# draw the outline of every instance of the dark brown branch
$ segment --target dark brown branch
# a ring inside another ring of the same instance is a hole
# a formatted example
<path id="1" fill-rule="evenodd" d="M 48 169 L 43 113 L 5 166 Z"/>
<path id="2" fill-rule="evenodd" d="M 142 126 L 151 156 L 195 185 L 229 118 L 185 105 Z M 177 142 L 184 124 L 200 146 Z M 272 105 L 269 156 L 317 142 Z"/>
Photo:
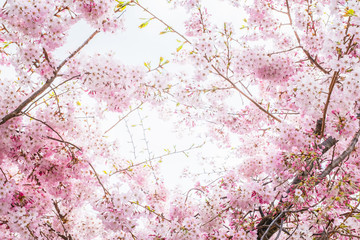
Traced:
<path id="1" fill-rule="evenodd" d="M 279 238 L 281 233 L 283 229 L 284 218 L 281 218 L 281 221 L 280 226 L 277 227 L 281 227 L 280 228 L 277 235 L 275 239 L 276 240 Z"/>
<path id="2" fill-rule="evenodd" d="M 335 168 L 346 158 L 351 154 L 354 149 L 356 144 L 357 144 L 360 134 L 360 130 L 358 130 L 355 134 L 349 145 L 345 151 L 339 156 L 330 163 L 326 168 L 319 176 L 318 178 L 321 179 L 325 178 L 326 176 L 330 174 L 331 171 Z M 319 183 L 318 181 L 317 183 Z"/>
<path id="3" fill-rule="evenodd" d="M 291 184 L 291 186 L 293 186 L 299 184 L 303 179 L 307 177 L 309 172 L 312 170 L 314 161 L 312 161 L 308 163 L 305 168 L 306 170 L 299 173 L 294 179 Z M 320 149 L 322 149 L 322 154 L 324 154 L 339 141 L 330 136 L 323 142 L 317 147 Z M 292 189 L 292 187 L 290 187 L 287 191 L 288 194 Z"/>
<path id="4" fill-rule="evenodd" d="M 325 126 L 326 117 L 328 106 L 330 102 L 331 95 L 334 88 L 334 87 L 339 75 L 339 71 L 335 71 L 337 72 L 334 72 L 329 88 L 329 92 L 327 98 L 323 112 L 322 123 L 320 136 L 322 137 L 324 136 Z"/>
<path id="5" fill-rule="evenodd" d="M 84 43 L 66 58 L 66 59 L 62 61 L 54 72 L 52 77 L 46 81 L 46 82 L 41 88 L 36 91 L 29 97 L 24 101 L 14 110 L 8 114 L 3 117 L 0 122 L 0 126 L 1 125 L 5 123 L 9 120 L 15 117 L 20 116 L 23 109 L 30 103 L 47 89 L 54 81 L 58 76 L 59 71 L 60 71 L 65 64 L 81 50 L 84 46 L 88 44 L 91 39 L 100 31 L 96 30 Z"/>
<path id="6" fill-rule="evenodd" d="M 318 148 L 322 149 L 322 154 L 324 154 L 338 142 L 338 140 L 337 140 L 331 136 L 329 137 L 323 142 L 319 145 L 318 144 Z"/>
<path id="7" fill-rule="evenodd" d="M 53 67 L 48 55 L 47 50 L 46 52 L 45 48 L 43 48 L 44 57 L 45 59 L 51 67 L 51 68 L 55 68 Z"/>
<path id="8" fill-rule="evenodd" d="M 287 211 L 282 211 L 278 216 L 277 213 L 270 214 L 262 218 L 260 222 L 257 226 L 258 232 L 258 240 L 263 240 L 270 239 L 272 235 L 276 233 L 280 229 L 279 222 L 278 218 L 281 213 L 286 217 L 285 213 L 289 213 L 290 207 L 287 207 Z M 330 163 L 325 169 L 318 177 L 318 179 L 315 183 L 315 185 L 320 184 L 321 180 L 328 176 L 333 169 L 337 167 L 348 157 L 349 157 L 353 150 L 354 150 L 359 138 L 360 134 L 360 128 L 355 134 L 349 145 L 346 150 Z M 295 178 L 291 184 L 291 187 L 287 191 L 288 194 L 292 190 L 294 186 L 300 183 L 309 173 L 313 167 L 313 161 L 309 162 L 305 168 L 306 170 L 298 174 Z M 336 139 L 331 136 L 318 146 L 322 150 L 322 154 L 326 153 L 329 149 L 337 143 Z M 266 226 L 266 231 L 263 230 Z M 321 201 L 325 200 L 323 198 Z"/>
<path id="9" fill-rule="evenodd" d="M 67 221 L 66 216 L 68 214 L 61 214 L 61 212 L 58 205 L 58 201 L 57 203 L 54 199 L 53 202 L 53 204 L 55 208 L 56 212 L 57 213 L 55 213 L 60 220 L 60 222 L 61 224 L 65 235 L 61 234 L 57 232 L 58 236 L 65 240 L 72 240 L 72 238 L 70 234 L 68 234 L 68 232 L 64 224 Z"/>
<path id="10" fill-rule="evenodd" d="M 287 209 L 275 214 L 274 215 L 274 216 L 269 215 L 263 218 L 257 226 L 258 231 L 258 235 L 257 240 L 269 240 L 273 234 L 274 234 L 279 230 L 280 226 L 279 224 L 283 225 L 282 224 L 283 221 L 286 216 L 287 210 L 291 208 L 293 206 L 291 205 L 287 207 Z"/>

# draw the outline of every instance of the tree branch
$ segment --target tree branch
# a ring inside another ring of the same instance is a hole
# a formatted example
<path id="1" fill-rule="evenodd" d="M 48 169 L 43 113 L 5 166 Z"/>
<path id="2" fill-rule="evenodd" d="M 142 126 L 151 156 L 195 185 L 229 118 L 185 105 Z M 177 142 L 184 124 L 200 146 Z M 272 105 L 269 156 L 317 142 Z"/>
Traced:
<path id="1" fill-rule="evenodd" d="M 299 45 L 312 64 L 313 64 L 324 73 L 327 74 L 329 74 L 330 71 L 325 70 L 311 55 L 308 51 L 301 46 L 301 42 L 300 38 L 295 29 L 293 29 L 295 36 Z M 286 0 L 287 13 L 289 20 L 291 26 L 293 26 L 293 23 L 291 15 L 290 8 L 288 0 Z"/>
<path id="2" fill-rule="evenodd" d="M 153 161 L 157 159 L 161 159 L 161 158 L 169 156 L 174 154 L 183 153 L 186 155 L 186 151 L 192 150 L 193 149 L 200 148 L 206 143 L 204 142 L 203 144 L 195 146 L 193 145 L 190 147 L 186 149 L 179 151 L 169 152 L 165 154 L 155 157 L 146 160 L 132 165 L 126 168 L 118 170 L 111 174 L 109 175 L 111 176 L 117 173 L 118 173 L 130 170 L 131 168 L 142 165 L 142 164 L 146 164 Z"/>
<path id="3" fill-rule="evenodd" d="M 0 122 L 0 126 L 1 125 L 5 123 L 9 120 L 13 118 L 21 115 L 22 110 L 38 96 L 44 92 L 54 81 L 58 76 L 58 74 L 62 67 L 73 57 L 86 45 L 87 45 L 92 38 L 98 33 L 99 33 L 99 30 L 96 30 L 85 42 L 72 53 L 64 60 L 62 61 L 56 69 L 53 74 L 55 74 L 49 79 L 48 79 L 42 87 L 36 91 L 29 97 L 24 101 L 14 110 L 8 114 L 3 117 Z"/>
<path id="4" fill-rule="evenodd" d="M 143 102 L 141 102 L 140 105 L 139 104 L 136 108 L 132 109 L 125 115 L 121 118 L 107 130 L 104 132 L 104 135 L 114 128 L 115 126 L 123 120 L 134 111 L 140 108 L 143 104 Z"/>
<path id="5" fill-rule="evenodd" d="M 325 178 L 329 173 L 341 163 L 344 159 L 350 155 L 355 148 L 356 143 L 357 144 L 360 134 L 360 128 L 355 134 L 349 145 L 345 151 L 328 165 L 324 171 L 320 174 L 318 178 L 321 179 Z M 317 183 L 318 184 L 320 181 L 317 182 Z"/>
<path id="6" fill-rule="evenodd" d="M 335 71 L 337 72 L 334 72 L 329 88 L 329 92 L 327 98 L 323 112 L 322 124 L 321 129 L 320 136 L 322 137 L 324 136 L 325 126 L 326 117 L 328 106 L 330 102 L 331 95 L 334 88 L 334 87 L 339 75 L 339 71 Z"/>
<path id="7" fill-rule="evenodd" d="M 258 240 L 270 239 L 273 234 L 277 232 L 281 228 L 276 223 L 277 220 L 280 214 L 283 214 L 286 218 L 285 213 L 288 213 L 291 205 L 287 209 L 287 211 L 282 211 L 279 215 L 275 215 L 270 214 L 266 216 L 262 216 L 261 222 L 257 225 L 258 233 Z M 360 128 L 355 134 L 349 145 L 345 151 L 340 154 L 337 158 L 332 161 L 318 177 L 318 179 L 315 183 L 315 185 L 319 184 L 327 175 L 329 175 L 332 170 L 340 165 L 352 152 L 354 150 L 360 136 Z M 295 178 L 291 184 L 291 187 L 287 191 L 288 194 L 292 189 L 292 187 L 298 184 L 307 176 L 308 176 L 309 172 L 312 168 L 313 162 L 310 162 L 305 168 L 305 170 L 298 174 Z M 337 143 L 336 139 L 331 136 L 318 146 L 322 149 L 322 154 L 326 153 L 329 149 Z M 268 227 L 266 231 L 263 230 L 264 227 Z M 287 202 L 283 203 L 281 204 L 286 204 Z M 308 169 L 310 166 L 310 170 Z"/>
<path id="8" fill-rule="evenodd" d="M 96 177 L 99 183 L 103 189 L 103 190 L 105 194 L 106 195 L 107 195 L 111 196 L 110 192 L 105 188 L 98 175 L 95 169 L 92 164 L 88 161 L 88 163 L 94 172 L 94 174 Z"/>
<path id="9" fill-rule="evenodd" d="M 266 110 L 260 105 L 246 94 L 242 91 L 228 78 L 221 73 L 215 66 L 211 64 L 211 66 L 217 73 L 220 76 L 225 80 L 230 83 L 233 87 L 235 89 L 242 95 L 255 105 L 262 111 L 264 112 L 276 121 L 281 122 L 281 120 Z M 142 6 L 136 1 L 131 1 L 134 3 L 152 16 L 152 17 L 160 22 L 166 26 L 181 37 L 187 42 L 191 44 L 192 44 L 187 38 L 177 31 L 163 21 L 159 18 L 153 14 L 148 10 Z M 210 64 L 210 60 L 205 56 L 204 57 Z"/>

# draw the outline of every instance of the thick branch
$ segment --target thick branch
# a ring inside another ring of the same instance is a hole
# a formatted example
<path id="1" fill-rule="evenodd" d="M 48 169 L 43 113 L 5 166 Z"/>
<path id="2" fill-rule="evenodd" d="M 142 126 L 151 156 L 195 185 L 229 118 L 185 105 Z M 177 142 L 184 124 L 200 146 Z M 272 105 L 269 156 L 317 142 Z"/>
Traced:
<path id="1" fill-rule="evenodd" d="M 330 136 L 329 138 L 328 138 L 318 146 L 320 150 L 321 148 L 322 150 L 322 154 L 324 154 L 338 142 L 339 141 Z M 313 166 L 313 162 L 310 162 L 305 168 L 306 170 L 298 174 L 294 179 L 291 184 L 291 186 L 297 185 L 299 183 L 307 176 L 309 171 L 311 171 L 311 170 Z M 289 193 L 291 191 L 292 187 L 291 187 L 286 191 Z"/>
<path id="2" fill-rule="evenodd" d="M 360 134 L 360 130 L 358 130 L 352 140 L 350 144 L 344 152 L 334 160 L 333 160 L 331 164 L 328 165 L 324 171 L 320 174 L 318 178 L 321 179 L 325 178 L 331 171 L 335 168 L 346 158 L 350 155 L 355 148 L 356 143 L 357 144 Z M 319 183 L 318 181 L 317 183 Z"/>
<path id="3" fill-rule="evenodd" d="M 258 239 L 270 239 L 272 235 L 278 231 L 282 227 L 278 225 L 279 221 L 278 219 L 278 215 L 272 215 L 270 214 L 266 216 L 262 216 L 262 220 L 260 222 L 257 226 L 258 232 Z M 320 183 L 322 179 L 329 175 L 332 170 L 340 165 L 352 152 L 354 150 L 359 138 L 360 134 L 360 128 L 355 134 L 349 145 L 345 151 L 340 154 L 337 158 L 332 161 L 318 177 L 318 179 L 315 184 L 316 185 Z M 311 170 L 313 166 L 313 162 L 311 162 L 306 166 L 306 170 L 300 173 L 296 176 L 287 192 L 288 193 L 291 191 L 292 187 L 298 184 L 308 175 Z M 319 145 L 319 148 L 322 149 L 322 154 L 326 153 L 329 149 L 337 143 L 336 139 L 331 136 Z M 285 219 L 286 217 L 285 211 L 281 211 Z M 289 207 L 286 209 L 288 210 L 291 208 Z M 265 232 L 264 227 L 266 230 Z"/>
<path id="4" fill-rule="evenodd" d="M 328 106 L 330 102 L 331 95 L 334 88 L 334 87 L 339 75 L 339 71 L 335 71 L 337 72 L 334 72 L 329 88 L 329 92 L 327 98 L 323 112 L 323 114 L 321 130 L 320 136 L 322 136 L 324 135 L 325 127 L 325 123 L 326 117 Z"/>
<path id="5" fill-rule="evenodd" d="M 84 43 L 71 54 L 64 60 L 62 61 L 54 72 L 52 77 L 46 81 L 46 82 L 41 88 L 36 91 L 29 97 L 24 101 L 14 110 L 8 114 L 3 117 L 0 122 L 0 126 L 6 122 L 11 119 L 20 115 L 21 115 L 22 110 L 30 103 L 47 89 L 54 81 L 58 76 L 58 74 L 62 67 L 73 57 L 86 45 L 87 45 L 92 38 L 100 31 L 96 30 Z"/>

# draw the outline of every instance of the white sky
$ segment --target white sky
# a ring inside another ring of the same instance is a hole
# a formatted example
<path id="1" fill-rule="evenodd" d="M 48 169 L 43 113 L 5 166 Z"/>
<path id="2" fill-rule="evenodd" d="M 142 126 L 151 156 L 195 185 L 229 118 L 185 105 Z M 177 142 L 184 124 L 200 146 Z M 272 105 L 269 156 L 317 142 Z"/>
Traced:
<path id="1" fill-rule="evenodd" d="M 102 53 L 115 52 L 115 56 L 125 64 L 138 65 L 143 66 L 144 62 L 152 61 L 155 66 L 158 62 L 160 57 L 168 59 L 175 50 L 180 44 L 176 39 L 180 39 L 177 35 L 170 33 L 159 35 L 159 33 L 165 29 L 165 26 L 155 20 L 151 21 L 147 27 L 139 30 L 138 26 L 145 21 L 139 18 L 149 18 L 150 16 L 137 7 L 128 7 L 124 15 L 126 31 L 114 34 L 106 33 L 99 33 L 83 50 L 83 52 L 92 53 Z M 160 120 L 156 114 L 145 109 L 140 111 L 141 117 L 148 117 L 143 121 L 146 128 L 151 128 L 151 130 L 146 132 L 149 141 L 151 153 L 157 156 L 165 153 L 164 149 L 173 150 L 175 145 L 177 150 L 185 149 L 189 147 L 193 144 L 197 145 L 203 143 L 205 139 L 190 135 L 183 134 L 182 138 L 177 134 L 175 134 L 176 129 L 171 123 Z M 187 184 L 184 180 L 179 178 L 184 167 L 190 168 L 196 172 L 202 173 L 207 166 L 202 165 L 200 154 L 203 157 L 214 158 L 216 161 L 225 159 L 228 154 L 226 151 L 221 151 L 212 144 L 208 143 L 202 149 L 190 151 L 189 158 L 182 154 L 173 155 L 164 159 L 162 166 L 166 184 L 171 188 L 180 183 L 185 190 L 191 188 L 190 180 Z M 166 0 L 143 1 L 143 4 L 153 13 L 178 31 L 184 33 L 185 31 L 183 24 L 186 15 L 186 11 L 181 9 L 175 11 L 170 9 Z M 208 7 L 208 12 L 212 14 L 214 19 L 220 24 L 225 21 L 241 25 L 244 18 L 243 14 L 221 1 L 214 0 L 205 1 Z M 77 24 L 70 30 L 67 44 L 55 52 L 60 58 L 64 58 L 81 44 L 94 30 L 89 27 L 86 23 L 82 21 Z M 144 149 L 141 133 L 139 130 L 139 126 L 135 127 L 130 126 L 139 123 L 139 117 L 137 112 L 133 112 L 128 121 L 128 125 L 135 139 L 139 144 L 137 151 L 138 158 L 134 163 L 143 161 L 140 156 L 146 157 L 147 153 L 141 153 Z M 114 135 L 124 137 L 124 139 L 129 139 L 129 134 L 127 130 L 125 120 L 110 132 Z M 106 123 L 109 127 L 119 119 L 119 114 L 113 114 Z M 10 76 L 13 74 L 7 69 L 2 69 L 2 75 Z M 131 147 L 129 144 L 129 157 L 132 157 L 131 151 Z M 99 172 L 106 169 L 96 169 Z M 172 68 L 171 62 L 168 67 Z"/>

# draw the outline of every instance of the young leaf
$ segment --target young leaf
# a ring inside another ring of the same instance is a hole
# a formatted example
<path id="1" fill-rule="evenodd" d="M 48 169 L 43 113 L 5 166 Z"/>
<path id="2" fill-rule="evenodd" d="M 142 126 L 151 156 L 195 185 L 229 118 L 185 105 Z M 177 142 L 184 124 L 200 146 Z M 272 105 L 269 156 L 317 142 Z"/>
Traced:
<path id="1" fill-rule="evenodd" d="M 128 2 L 116 0 L 117 3 L 118 1 L 118 3 L 115 8 L 115 12 L 121 12 L 125 10 L 126 8 L 130 3 L 128 0 Z"/>
<path id="2" fill-rule="evenodd" d="M 176 50 L 178 52 L 181 50 L 184 44 L 184 43 L 180 45 Z"/>
<path id="3" fill-rule="evenodd" d="M 140 30 L 141 29 L 147 26 L 151 20 L 152 20 L 155 18 L 151 18 L 149 19 L 143 23 L 139 25 Z"/>
<path id="4" fill-rule="evenodd" d="M 151 62 L 144 62 L 144 66 L 149 70 L 151 69 Z"/>
<path id="5" fill-rule="evenodd" d="M 147 21 L 139 25 L 140 30 L 141 29 L 147 26 L 149 22 L 150 21 Z"/>

